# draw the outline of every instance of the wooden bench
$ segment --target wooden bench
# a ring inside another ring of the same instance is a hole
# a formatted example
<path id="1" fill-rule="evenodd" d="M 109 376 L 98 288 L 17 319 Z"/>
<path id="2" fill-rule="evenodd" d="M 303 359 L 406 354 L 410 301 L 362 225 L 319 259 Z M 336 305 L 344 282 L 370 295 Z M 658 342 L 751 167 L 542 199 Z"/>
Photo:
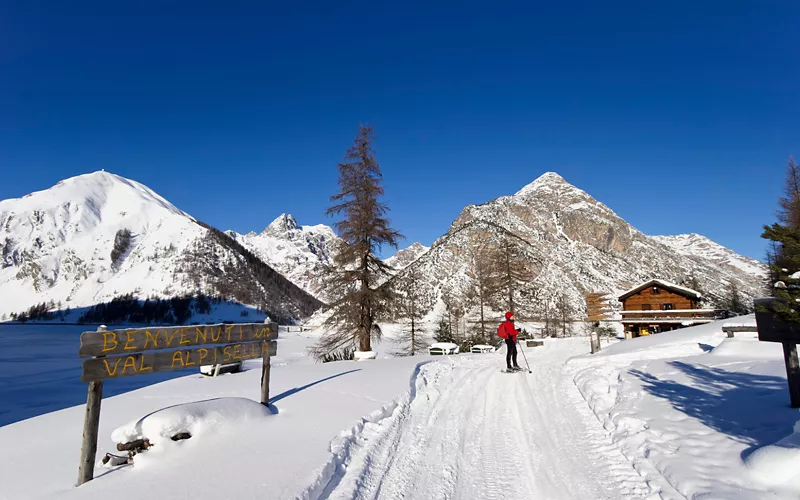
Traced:
<path id="1" fill-rule="evenodd" d="M 734 338 L 734 334 L 738 332 L 748 332 L 757 333 L 758 331 L 757 326 L 754 325 L 750 326 L 744 326 L 738 325 L 740 326 L 723 326 L 722 331 L 726 333 L 728 338 Z"/>

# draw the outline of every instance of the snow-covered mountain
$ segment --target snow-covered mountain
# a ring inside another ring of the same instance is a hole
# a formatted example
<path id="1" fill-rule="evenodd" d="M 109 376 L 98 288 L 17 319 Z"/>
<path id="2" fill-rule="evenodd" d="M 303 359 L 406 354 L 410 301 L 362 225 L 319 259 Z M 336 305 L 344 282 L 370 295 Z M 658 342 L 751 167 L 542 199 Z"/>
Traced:
<path id="1" fill-rule="evenodd" d="M 341 240 L 330 227 L 325 225 L 299 226 L 291 214 L 281 214 L 260 234 L 253 232 L 243 235 L 230 230 L 225 233 L 255 254 L 262 260 L 288 278 L 294 283 L 316 297 L 324 300 L 323 273 L 325 267 L 332 263 L 333 255 Z"/>
<path id="2" fill-rule="evenodd" d="M 616 295 L 636 284 L 656 277 L 679 283 L 690 279 L 705 297 L 709 306 L 724 306 L 729 296 L 731 282 L 735 283 L 746 301 L 761 293 L 761 277 L 766 267 L 754 261 L 747 267 L 730 264 L 750 261 L 725 248 L 725 263 L 716 260 L 718 253 L 686 256 L 660 240 L 645 235 L 619 217 L 608 207 L 554 173 L 549 171 L 511 196 L 505 196 L 485 204 L 467 206 L 453 223 L 447 233 L 435 241 L 431 249 L 398 274 L 394 280 L 407 279 L 410 269 L 418 268 L 425 280 L 419 286 L 440 299 L 444 293 L 456 307 L 474 307 L 475 275 L 471 262 L 474 251 L 482 244 L 496 242 L 507 238 L 517 243 L 534 270 L 535 278 L 527 289 L 517 290 L 515 302 L 527 305 L 533 315 L 547 304 L 553 305 L 556 295 L 563 293 L 576 312 L 584 311 L 583 293 L 601 291 Z"/>
<path id="3" fill-rule="evenodd" d="M 670 236 L 651 236 L 657 241 L 688 257 L 697 258 L 714 263 L 720 266 L 725 266 L 740 270 L 753 275 L 767 278 L 767 269 L 764 263 L 752 258 L 740 255 L 702 235 L 693 233 Z"/>
<path id="4" fill-rule="evenodd" d="M 129 293 L 139 297 L 172 297 L 200 292 L 263 308 L 273 315 L 296 318 L 308 316 L 319 305 L 318 301 L 283 277 L 226 235 L 196 220 L 144 185 L 107 172 L 101 171 L 64 180 L 48 190 L 36 192 L 21 198 L 0 201 L 0 315 L 23 312 L 34 304 L 51 301 L 63 308 L 87 307 Z"/>
<path id="5" fill-rule="evenodd" d="M 398 270 L 402 270 L 416 260 L 431 248 L 423 245 L 418 242 L 416 242 L 408 247 L 400 250 L 394 255 L 392 257 L 385 259 L 385 263 Z"/>

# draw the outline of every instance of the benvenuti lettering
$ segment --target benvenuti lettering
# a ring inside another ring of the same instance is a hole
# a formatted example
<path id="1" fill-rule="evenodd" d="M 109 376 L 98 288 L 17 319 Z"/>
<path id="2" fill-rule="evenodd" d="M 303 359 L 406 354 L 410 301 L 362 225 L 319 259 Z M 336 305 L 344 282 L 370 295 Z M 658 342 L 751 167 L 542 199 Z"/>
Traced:
<path id="1" fill-rule="evenodd" d="M 182 345 L 189 345 L 191 344 L 191 340 L 186 336 L 186 330 L 187 329 L 183 328 L 179 331 L 181 331 L 181 335 L 180 342 L 178 342 Z"/>
<path id="2" fill-rule="evenodd" d="M 195 344 L 204 344 L 208 343 L 207 338 L 207 334 L 205 330 L 205 328 L 196 327 L 195 330 Z M 202 338 L 202 342 L 200 342 L 201 337 Z"/>
<path id="3" fill-rule="evenodd" d="M 186 358 L 185 359 L 185 366 L 194 366 L 198 363 L 191 361 L 191 357 L 192 351 L 187 351 L 185 354 Z"/>
<path id="4" fill-rule="evenodd" d="M 138 330 L 126 330 L 126 343 L 123 349 L 126 350 L 138 350 L 138 348 L 135 344 L 135 338 L 132 338 L 132 335 L 138 333 Z M 132 343 L 133 341 L 133 345 L 131 345 Z"/>
<path id="5" fill-rule="evenodd" d="M 184 365 L 183 359 L 180 351 L 177 351 L 173 353 L 171 368 L 175 368 L 176 364 L 176 362 L 180 363 L 180 367 L 183 367 Z"/>
<path id="6" fill-rule="evenodd" d="M 111 377 L 115 375 L 118 365 L 122 358 L 118 358 L 114 363 L 114 365 L 113 370 L 111 367 L 107 359 L 103 359 L 103 362 L 105 366 L 107 374 Z"/>
<path id="7" fill-rule="evenodd" d="M 243 327 L 241 324 L 239 327 L 239 340 L 242 341 L 243 339 Z"/>
<path id="8" fill-rule="evenodd" d="M 242 355 L 243 359 L 249 359 L 254 358 L 258 356 L 256 349 L 260 344 L 254 343 L 252 344 L 245 344 L 243 347 L 243 353 Z M 249 348 L 249 353 L 247 352 Z"/>
<path id="9" fill-rule="evenodd" d="M 212 328 L 212 342 L 217 342 L 220 340 L 222 333 L 222 327 L 218 327 L 215 329 Z"/>
<path id="10" fill-rule="evenodd" d="M 169 335 L 167 339 L 167 347 L 172 346 L 172 342 L 175 337 L 182 330 L 175 330 L 172 335 Z M 165 330 L 165 339 L 167 336 L 167 334 Z"/>
<path id="11" fill-rule="evenodd" d="M 223 362 L 231 361 L 230 360 L 232 355 L 231 350 L 231 346 L 227 346 L 223 348 L 223 353 L 224 357 Z"/>
<path id="12" fill-rule="evenodd" d="M 139 372 L 150 371 L 152 371 L 152 366 L 146 366 L 145 363 L 145 356 L 143 353 L 140 358 L 140 361 Z"/>
<path id="13" fill-rule="evenodd" d="M 198 349 L 199 357 L 199 362 L 202 366 L 204 360 L 208 357 L 208 350 L 204 348 L 200 348 L 202 349 Z"/>
<path id="14" fill-rule="evenodd" d="M 242 359 L 241 352 L 241 344 L 238 344 L 233 347 L 233 357 L 238 360 Z"/>
<path id="15" fill-rule="evenodd" d="M 145 341 L 143 349 L 147 349 L 148 345 L 148 344 L 151 340 L 154 348 L 158 348 L 158 331 L 154 336 L 149 330 L 145 330 Z"/>
<path id="16" fill-rule="evenodd" d="M 106 352 L 113 351 L 118 345 L 116 333 L 113 331 L 108 332 L 103 332 L 103 348 L 102 352 Z"/>
<path id="17" fill-rule="evenodd" d="M 126 357 L 123 365 L 122 374 L 123 376 L 128 368 L 133 369 L 134 373 L 138 370 L 136 368 L 135 357 L 133 356 L 130 356 Z"/>
<path id="18" fill-rule="evenodd" d="M 227 336 L 227 341 L 230 342 L 231 338 L 231 333 L 235 327 L 235 325 L 228 327 L 225 328 Z"/>

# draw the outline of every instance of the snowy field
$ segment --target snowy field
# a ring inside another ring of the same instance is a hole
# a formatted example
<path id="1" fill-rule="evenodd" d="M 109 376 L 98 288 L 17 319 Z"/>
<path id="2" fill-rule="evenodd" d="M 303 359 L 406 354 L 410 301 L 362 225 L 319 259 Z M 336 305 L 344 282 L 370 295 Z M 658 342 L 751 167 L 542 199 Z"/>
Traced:
<path id="1" fill-rule="evenodd" d="M 140 498 L 143 493 L 156 498 L 378 499 L 481 499 L 485 498 L 590 499 L 796 499 L 800 493 L 800 428 L 795 429 L 800 412 L 790 409 L 780 346 L 757 342 L 752 333 L 726 339 L 719 323 L 613 344 L 591 357 L 586 338 L 546 340 L 543 347 L 525 349 L 533 373 L 501 374 L 504 352 L 443 357 L 383 358 L 373 361 L 315 364 L 304 353 L 314 338 L 311 334 L 281 333 L 277 357 L 273 358 L 271 408 L 258 405 L 260 366 L 253 361 L 244 373 L 208 378 L 193 374 L 103 400 L 98 460 L 120 440 L 148 436 L 154 447 L 136 457 L 132 466 L 96 469 L 96 480 L 75 489 L 83 411 L 82 405 L 0 427 L 0 442 L 14 453 L 0 454 L 0 499 L 41 498 Z M 179 431 L 191 431 L 191 439 L 173 442 L 168 437 Z"/>

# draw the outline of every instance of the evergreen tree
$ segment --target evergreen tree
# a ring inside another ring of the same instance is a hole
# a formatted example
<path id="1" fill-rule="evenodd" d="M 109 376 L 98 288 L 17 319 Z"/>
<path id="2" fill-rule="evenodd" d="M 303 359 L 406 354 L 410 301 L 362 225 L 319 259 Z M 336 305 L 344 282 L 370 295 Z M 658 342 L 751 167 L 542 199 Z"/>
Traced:
<path id="1" fill-rule="evenodd" d="M 736 315 L 742 315 L 750 312 L 750 308 L 742 301 L 738 286 L 735 282 L 731 281 L 729 287 L 729 294 L 726 306 L 730 312 Z"/>
<path id="2" fill-rule="evenodd" d="M 786 302 L 776 304 L 776 310 L 783 319 L 789 321 L 800 322 L 800 315 L 791 305 L 796 304 L 796 300 L 800 298 L 800 279 L 791 277 L 800 270 L 800 166 L 790 157 L 787 168 L 784 195 L 779 200 L 778 222 L 764 228 L 762 237 L 772 242 L 772 251 L 768 256 L 770 267 L 770 277 L 773 285 L 770 290 L 773 296 L 787 300 Z"/>
<path id="3" fill-rule="evenodd" d="M 357 344 L 360 351 L 371 351 L 371 339 L 380 337 L 381 331 L 376 321 L 380 314 L 386 311 L 392 298 L 391 287 L 377 287 L 381 280 L 388 276 L 391 268 L 374 255 L 383 244 L 397 248 L 397 240 L 403 237 L 392 228 L 386 215 L 390 209 L 378 199 L 385 193 L 380 184 L 382 177 L 372 146 L 374 139 L 372 126 L 360 126 L 354 145 L 348 149 L 344 162 L 338 165 L 340 191 L 330 199 L 335 204 L 326 211 L 329 216 L 343 215 L 343 219 L 333 224 L 344 242 L 334 257 L 334 266 L 329 275 L 328 288 L 331 295 L 337 297 L 331 305 L 325 333 L 311 351 L 318 360 L 327 354 Z"/>
<path id="4" fill-rule="evenodd" d="M 451 330 L 450 323 L 447 318 L 443 315 L 438 321 L 436 329 L 434 333 L 434 340 L 437 342 L 448 342 L 453 343 L 455 340 Z"/>

